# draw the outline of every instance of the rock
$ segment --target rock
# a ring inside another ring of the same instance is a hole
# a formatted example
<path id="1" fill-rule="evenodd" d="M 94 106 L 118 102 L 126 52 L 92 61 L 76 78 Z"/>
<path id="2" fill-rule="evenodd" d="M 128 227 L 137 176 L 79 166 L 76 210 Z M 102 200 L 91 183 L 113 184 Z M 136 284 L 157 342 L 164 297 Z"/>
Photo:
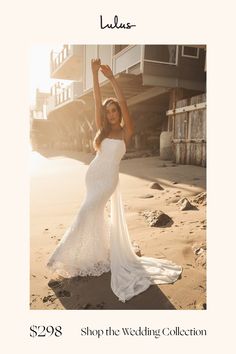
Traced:
<path id="1" fill-rule="evenodd" d="M 192 247 L 194 254 L 198 254 L 201 253 L 201 249 L 204 249 L 202 250 L 206 251 L 206 245 L 203 241 L 201 244 L 196 245 L 196 244 L 192 246 Z"/>
<path id="2" fill-rule="evenodd" d="M 71 295 L 71 293 L 70 292 L 66 290 L 61 290 L 63 291 L 59 291 L 57 295 L 59 296 L 57 297 L 70 297 Z"/>
<path id="3" fill-rule="evenodd" d="M 206 205 L 206 192 L 203 192 L 198 194 L 194 197 L 193 202 L 194 202 L 198 204 L 200 204 L 204 206 Z"/>
<path id="4" fill-rule="evenodd" d="M 178 184 L 178 182 L 177 181 L 173 181 L 172 184 Z"/>
<path id="5" fill-rule="evenodd" d="M 199 255 L 203 253 L 204 251 L 204 249 L 200 247 L 200 248 L 195 249 L 194 251 L 195 255 Z"/>
<path id="6" fill-rule="evenodd" d="M 206 268 L 206 244 L 202 243 L 201 245 L 196 245 L 192 247 L 195 257 L 195 261 L 198 267 L 199 266 L 205 268 Z"/>
<path id="7" fill-rule="evenodd" d="M 48 286 L 52 288 L 61 287 L 62 285 L 60 281 L 55 280 L 51 280 L 48 282 Z"/>
<path id="8" fill-rule="evenodd" d="M 140 198 L 144 198 L 144 199 L 148 198 L 152 198 L 155 197 L 151 194 L 145 194 L 147 195 L 140 196 Z"/>
<path id="9" fill-rule="evenodd" d="M 204 253 L 206 252 L 202 253 L 197 257 L 196 262 L 197 266 L 202 266 L 200 267 L 206 268 L 206 253 Z"/>
<path id="10" fill-rule="evenodd" d="M 151 184 L 150 187 L 152 189 L 163 190 L 165 189 L 161 186 L 159 186 L 161 185 L 156 182 L 155 182 Z"/>
<path id="11" fill-rule="evenodd" d="M 182 211 L 189 210 L 196 210 L 197 208 L 193 205 L 191 204 L 187 198 L 181 198 L 177 204 L 181 205 L 180 206 L 180 210 Z"/>
<path id="12" fill-rule="evenodd" d="M 43 230 L 47 231 L 50 229 L 46 228 Z"/>
<path id="13" fill-rule="evenodd" d="M 161 211 L 153 211 L 151 212 L 145 212 L 142 214 L 146 217 L 150 227 L 165 227 L 169 226 L 173 224 L 173 220 L 166 214 Z"/>

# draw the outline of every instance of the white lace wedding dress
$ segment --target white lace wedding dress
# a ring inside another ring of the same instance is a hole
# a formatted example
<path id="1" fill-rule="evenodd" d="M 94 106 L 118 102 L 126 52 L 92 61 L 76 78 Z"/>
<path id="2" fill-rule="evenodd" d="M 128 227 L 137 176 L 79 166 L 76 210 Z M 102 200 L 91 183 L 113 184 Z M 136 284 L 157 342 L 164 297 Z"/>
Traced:
<path id="1" fill-rule="evenodd" d="M 124 302 L 147 289 L 152 284 L 162 284 L 175 282 L 179 277 L 182 271 L 182 267 L 175 264 L 169 260 L 146 257 L 138 257 L 135 253 L 129 237 L 119 185 L 119 169 L 120 161 L 126 151 L 124 140 L 110 138 L 106 138 L 102 141 L 100 150 L 90 164 L 86 174 L 86 194 L 79 211 L 71 225 L 50 257 L 48 261 L 47 266 L 50 270 L 64 277 L 83 276 L 99 276 L 105 272 L 111 271 L 111 288 L 120 301 Z M 111 216 L 109 221 L 105 216 L 105 207 L 110 197 L 111 204 Z"/>

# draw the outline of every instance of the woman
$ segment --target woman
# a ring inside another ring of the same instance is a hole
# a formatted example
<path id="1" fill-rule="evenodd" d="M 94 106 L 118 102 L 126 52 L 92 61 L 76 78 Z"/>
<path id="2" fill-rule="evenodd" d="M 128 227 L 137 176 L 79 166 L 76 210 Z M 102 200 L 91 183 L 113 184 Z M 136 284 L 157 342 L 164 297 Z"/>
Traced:
<path id="1" fill-rule="evenodd" d="M 48 268 L 64 277 L 81 276 L 98 276 L 105 272 L 111 271 L 111 288 L 120 301 L 124 302 L 147 289 L 152 284 L 174 283 L 182 272 L 181 267 L 168 260 L 145 257 L 138 257 L 135 253 L 131 243 L 125 217 L 123 205 L 119 187 L 119 164 L 126 151 L 126 147 L 129 143 L 134 131 L 133 121 L 129 113 L 125 98 L 109 66 L 101 64 L 100 59 L 92 59 L 91 64 L 93 76 L 95 107 L 95 120 L 98 131 L 94 140 L 94 146 L 97 154 L 90 164 L 85 177 L 86 187 L 86 195 L 81 207 L 72 224 L 66 232 L 47 263 Z M 117 98 L 108 98 L 102 106 L 98 77 L 99 69 L 109 79 L 115 92 Z M 110 197 L 111 203 L 111 215 L 109 225 L 105 218 L 104 212 L 106 204 Z M 123 117 L 123 127 L 120 125 Z"/>

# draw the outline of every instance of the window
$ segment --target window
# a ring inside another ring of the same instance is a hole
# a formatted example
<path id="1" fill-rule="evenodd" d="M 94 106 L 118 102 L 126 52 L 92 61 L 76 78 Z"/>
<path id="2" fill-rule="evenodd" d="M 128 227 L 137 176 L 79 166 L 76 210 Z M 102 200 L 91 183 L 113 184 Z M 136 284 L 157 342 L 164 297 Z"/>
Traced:
<path id="1" fill-rule="evenodd" d="M 145 61 L 151 61 L 163 63 L 176 64 L 177 62 L 177 46 L 175 45 L 145 45 L 145 56 L 144 54 Z"/>
<path id="2" fill-rule="evenodd" d="M 182 56 L 186 57 L 197 58 L 199 57 L 199 48 L 194 47 L 190 46 L 182 46 Z"/>

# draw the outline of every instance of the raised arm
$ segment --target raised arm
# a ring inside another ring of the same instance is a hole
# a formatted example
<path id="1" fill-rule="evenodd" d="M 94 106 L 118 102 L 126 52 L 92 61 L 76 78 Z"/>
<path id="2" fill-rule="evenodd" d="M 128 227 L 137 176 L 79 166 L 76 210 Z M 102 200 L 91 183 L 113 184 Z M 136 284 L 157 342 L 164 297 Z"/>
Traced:
<path id="1" fill-rule="evenodd" d="M 126 139 L 129 141 L 134 132 L 134 123 L 132 118 L 129 112 L 125 96 L 124 95 L 120 86 L 114 76 L 111 69 L 108 65 L 101 65 L 101 70 L 104 75 L 109 79 L 111 83 L 121 108 L 122 114 L 124 120 L 124 124 Z"/>
<path id="2" fill-rule="evenodd" d="M 93 93 L 95 104 L 95 121 L 97 129 L 101 129 L 102 125 L 101 109 L 102 105 L 101 95 L 100 90 L 98 77 L 98 73 L 101 63 L 100 59 L 92 59 L 91 61 L 91 65 L 93 77 Z"/>

